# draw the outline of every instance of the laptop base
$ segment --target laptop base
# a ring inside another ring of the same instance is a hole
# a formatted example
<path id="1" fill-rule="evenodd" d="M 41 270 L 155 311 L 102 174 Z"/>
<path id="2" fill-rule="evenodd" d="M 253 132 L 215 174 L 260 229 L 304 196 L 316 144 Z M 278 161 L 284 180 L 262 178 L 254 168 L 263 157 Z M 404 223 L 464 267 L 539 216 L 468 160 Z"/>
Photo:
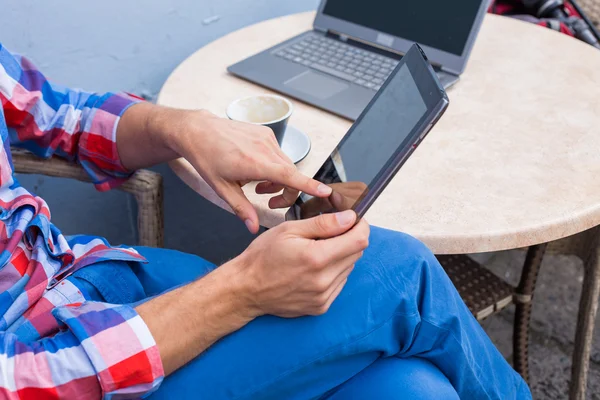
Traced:
<path id="1" fill-rule="evenodd" d="M 342 70 L 333 69 L 333 62 L 329 66 L 315 62 L 314 67 L 309 65 L 310 61 L 299 57 L 294 60 L 293 55 L 288 59 L 281 57 L 281 51 L 301 43 L 317 35 L 327 37 L 323 32 L 310 31 L 299 35 L 233 65 L 228 68 L 229 72 L 239 77 L 297 99 L 353 121 L 357 118 L 374 96 L 379 85 L 371 84 L 371 88 L 365 86 L 366 82 L 358 77 L 353 81 L 348 80 L 348 75 Z M 458 76 L 441 71 L 436 71 L 444 88 L 448 88 L 459 80 Z M 379 57 L 382 63 L 394 59 L 389 56 L 385 57 L 374 52 L 368 51 L 375 57 Z M 376 77 L 372 77 L 377 82 L 382 81 Z M 364 54 L 366 50 L 355 50 Z M 402 57 L 393 55 L 397 59 Z M 341 44 L 347 48 L 347 44 Z M 355 82 L 362 82 L 362 85 Z"/>

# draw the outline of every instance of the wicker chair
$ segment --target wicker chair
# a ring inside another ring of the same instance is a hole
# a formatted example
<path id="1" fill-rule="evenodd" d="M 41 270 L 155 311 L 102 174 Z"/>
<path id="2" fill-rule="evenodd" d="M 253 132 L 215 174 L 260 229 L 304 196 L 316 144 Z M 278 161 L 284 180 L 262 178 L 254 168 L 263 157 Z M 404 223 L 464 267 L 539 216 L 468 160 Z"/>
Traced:
<path id="1" fill-rule="evenodd" d="M 598 299 L 600 295 L 600 226 L 578 234 L 549 244 L 548 250 L 557 253 L 575 255 L 581 258 L 584 263 L 584 276 L 579 307 L 572 367 L 569 399 L 584 400 L 587 387 L 587 380 L 595 323 L 598 307 Z"/>
<path id="2" fill-rule="evenodd" d="M 138 244 L 142 246 L 157 247 L 163 247 L 163 188 L 162 177 L 157 173 L 145 170 L 139 170 L 118 189 L 133 195 L 137 203 Z M 63 177 L 86 182 L 90 182 L 89 177 L 80 166 L 57 158 L 41 159 L 23 150 L 13 148 L 11 151 L 15 172 L 27 174 L 40 174 L 55 177 Z"/>

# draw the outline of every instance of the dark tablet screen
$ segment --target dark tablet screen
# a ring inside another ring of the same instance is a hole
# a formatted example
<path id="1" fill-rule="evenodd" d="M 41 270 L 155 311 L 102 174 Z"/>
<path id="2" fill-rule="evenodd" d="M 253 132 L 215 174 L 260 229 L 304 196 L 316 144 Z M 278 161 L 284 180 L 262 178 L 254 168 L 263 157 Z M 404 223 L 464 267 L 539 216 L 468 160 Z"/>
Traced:
<path id="1" fill-rule="evenodd" d="M 423 88 L 417 83 L 417 79 L 433 80 L 436 78 L 424 76 L 420 68 L 429 68 L 418 65 L 410 69 L 410 62 L 400 64 L 374 99 L 316 174 L 315 179 L 332 187 L 334 193 L 327 199 L 316 198 L 302 193 L 295 205 L 296 219 L 304 219 L 324 213 L 353 209 L 378 183 L 382 175 L 397 156 L 399 151 L 407 146 L 408 142 L 413 143 L 415 131 L 419 129 L 426 115 L 430 112 L 433 104 L 427 96 L 423 97 Z M 438 92 L 436 96 L 441 98 L 442 94 Z"/>

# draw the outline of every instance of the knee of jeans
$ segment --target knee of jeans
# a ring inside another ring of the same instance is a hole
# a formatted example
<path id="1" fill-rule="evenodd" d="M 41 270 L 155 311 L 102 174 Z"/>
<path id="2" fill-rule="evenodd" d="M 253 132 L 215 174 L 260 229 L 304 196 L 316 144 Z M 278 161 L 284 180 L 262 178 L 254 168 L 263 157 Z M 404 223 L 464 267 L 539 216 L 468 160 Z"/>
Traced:
<path id="1" fill-rule="evenodd" d="M 357 285 L 368 288 L 364 292 L 369 298 L 369 303 L 378 298 L 379 304 L 393 306 L 393 309 L 386 307 L 385 310 L 407 314 L 416 314 L 421 312 L 421 307 L 429 303 L 423 300 L 429 299 L 428 294 L 435 290 L 437 295 L 441 286 L 445 287 L 447 281 L 445 273 L 430 250 L 422 243 L 416 239 L 406 234 L 373 227 L 371 231 L 370 244 L 362 259 L 357 264 L 352 285 Z"/>
<path id="2" fill-rule="evenodd" d="M 422 399 L 450 399 L 455 400 L 459 398 L 449 381 L 438 368 L 426 360 L 414 358 L 404 359 L 392 357 L 384 359 L 380 359 L 347 382 L 339 387 L 331 399 L 335 400 L 348 399 L 381 399 L 404 398 L 417 400 Z"/>
<path id="3" fill-rule="evenodd" d="M 397 275 L 407 273 L 411 275 L 425 267 L 432 271 L 442 269 L 434 255 L 425 244 L 413 237 L 407 234 L 376 227 L 371 228 L 370 245 L 365 254 L 372 257 L 376 257 L 387 272 Z"/>

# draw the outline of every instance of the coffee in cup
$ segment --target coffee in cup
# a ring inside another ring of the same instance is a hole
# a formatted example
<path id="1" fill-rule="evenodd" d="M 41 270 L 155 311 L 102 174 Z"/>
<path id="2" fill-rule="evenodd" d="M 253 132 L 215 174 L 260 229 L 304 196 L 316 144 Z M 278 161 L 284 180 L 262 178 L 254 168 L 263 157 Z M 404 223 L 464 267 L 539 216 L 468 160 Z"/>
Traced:
<path id="1" fill-rule="evenodd" d="M 236 100 L 227 107 L 226 113 L 228 118 L 232 120 L 260 125 L 268 127 L 273 131 L 280 147 L 283 141 L 289 119 L 293 111 L 293 107 L 291 102 L 283 97 L 276 95 L 265 94 L 255 96 L 247 97 Z"/>

